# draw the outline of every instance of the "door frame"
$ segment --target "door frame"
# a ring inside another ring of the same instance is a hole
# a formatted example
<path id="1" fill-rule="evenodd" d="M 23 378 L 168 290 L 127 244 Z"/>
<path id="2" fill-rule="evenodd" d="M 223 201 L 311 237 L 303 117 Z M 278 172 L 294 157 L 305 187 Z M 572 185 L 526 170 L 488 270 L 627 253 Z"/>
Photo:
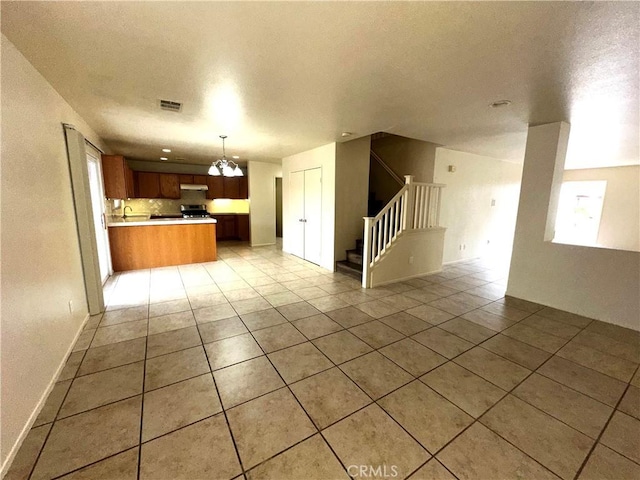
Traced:
<path id="1" fill-rule="evenodd" d="M 104 253 L 107 264 L 107 269 L 105 278 L 100 277 L 103 286 L 112 274 L 113 276 L 113 270 L 110 249 L 110 245 L 107 227 L 106 208 L 104 190 L 104 179 L 102 171 L 101 152 L 91 145 L 89 143 L 86 147 L 87 161 L 90 162 L 89 157 L 96 161 L 95 162 L 97 166 L 97 177 L 99 190 L 98 194 L 100 199 L 100 212 L 96 212 L 92 209 L 94 220 L 94 227 L 96 214 L 99 214 L 102 226 L 102 230 L 100 232 L 96 231 L 96 236 L 101 235 L 104 241 L 105 251 Z M 89 179 L 89 185 L 90 193 L 92 196 L 91 183 Z M 97 248 L 97 254 L 100 255 L 99 248 Z M 92 200 L 92 208 L 93 206 L 93 198 Z"/>

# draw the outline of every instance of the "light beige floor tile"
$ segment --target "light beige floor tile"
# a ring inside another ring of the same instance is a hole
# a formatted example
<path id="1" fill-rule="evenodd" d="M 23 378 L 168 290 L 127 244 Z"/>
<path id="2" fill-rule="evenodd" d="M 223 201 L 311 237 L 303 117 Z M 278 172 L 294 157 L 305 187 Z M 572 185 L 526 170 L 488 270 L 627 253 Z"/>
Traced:
<path id="1" fill-rule="evenodd" d="M 98 328 L 91 344 L 92 348 L 129 340 L 146 336 L 148 321 L 146 320 L 139 320 L 111 326 Z"/>
<path id="2" fill-rule="evenodd" d="M 481 309 L 477 309 L 462 315 L 462 318 L 481 326 L 491 330 L 495 332 L 499 332 L 511 326 L 516 322 Z"/>
<path id="3" fill-rule="evenodd" d="M 215 292 L 193 295 L 189 292 L 189 300 L 192 310 L 200 309 L 209 308 L 213 306 L 229 304 L 226 298 L 221 292 L 217 291 Z M 211 286 L 210 289 L 215 289 L 215 287 Z"/>
<path id="4" fill-rule="evenodd" d="M 420 380 L 473 417 L 478 417 L 502 398 L 506 392 L 482 378 L 450 361 L 423 376 Z"/>
<path id="5" fill-rule="evenodd" d="M 58 381 L 68 380 L 74 378 L 85 355 L 85 351 L 72 352 L 69 356 L 65 365 L 59 376 Z"/>
<path id="6" fill-rule="evenodd" d="M 372 321 L 349 329 L 350 332 L 358 337 L 366 343 L 376 349 L 384 346 L 404 338 L 402 334 L 388 326 L 378 321 Z"/>
<path id="7" fill-rule="evenodd" d="M 48 424 L 31 429 L 24 440 L 3 480 L 24 480 L 28 479 L 30 474 L 52 426 L 52 424 Z"/>
<path id="8" fill-rule="evenodd" d="M 91 345 L 97 331 L 96 329 L 89 329 L 84 331 L 79 335 L 73 348 L 71 352 L 75 352 L 87 350 Z"/>
<path id="9" fill-rule="evenodd" d="M 434 284 L 421 287 L 421 290 L 436 295 L 440 298 L 449 296 L 457 293 L 457 290 L 452 289 L 438 284 Z"/>
<path id="10" fill-rule="evenodd" d="M 412 336 L 411 338 L 442 355 L 450 359 L 475 346 L 474 344 L 456 336 L 439 328 L 435 327 L 428 330 L 424 331 Z"/>
<path id="11" fill-rule="evenodd" d="M 268 353 L 272 352 L 307 341 L 307 339 L 291 324 L 287 322 L 283 324 L 259 330 L 252 332 L 255 338 L 265 352 Z"/>
<path id="12" fill-rule="evenodd" d="M 263 355 L 263 351 L 250 334 L 242 334 L 233 337 L 206 344 L 205 347 L 212 371 L 218 369 L 253 358 Z"/>
<path id="13" fill-rule="evenodd" d="M 347 306 L 349 307 L 342 308 L 327 312 L 327 315 L 344 328 L 349 328 L 374 320 L 374 318 L 359 310 L 352 306 Z"/>
<path id="14" fill-rule="evenodd" d="M 355 307 L 370 316 L 377 319 L 399 312 L 402 308 L 382 302 L 382 300 L 373 300 L 368 302 L 367 302 L 356 305 Z"/>
<path id="15" fill-rule="evenodd" d="M 637 368 L 638 364 L 629 361 L 622 358 L 607 354 L 597 350 L 572 342 L 571 342 L 556 353 L 561 357 L 597 371 L 604 374 L 625 382 L 629 382 Z"/>
<path id="16" fill-rule="evenodd" d="M 468 341 L 477 344 L 497 334 L 495 331 L 482 326 L 462 318 L 455 318 L 439 325 L 440 328 Z"/>
<path id="17" fill-rule="evenodd" d="M 326 357 L 325 357 L 310 341 L 269 354 L 268 356 L 284 380 L 289 384 L 300 380 L 314 374 L 332 367 L 333 363 Z"/>
<path id="18" fill-rule="evenodd" d="M 32 427 L 37 427 L 54 421 L 71 385 L 72 381 L 70 379 L 65 381 L 57 382 L 51 391 L 43 407 L 35 421 Z"/>
<path id="19" fill-rule="evenodd" d="M 381 298 L 381 301 L 399 309 L 400 310 L 404 310 L 418 306 L 422 303 L 414 298 L 409 297 L 400 293 Z"/>
<path id="20" fill-rule="evenodd" d="M 562 478 L 573 479 L 595 441 L 513 396 L 509 395 L 502 400 L 479 420 L 485 425 L 538 461 Z"/>
<path id="21" fill-rule="evenodd" d="M 535 313 L 534 315 L 530 316 L 520 322 L 521 325 L 525 325 L 568 340 L 574 337 L 581 329 L 572 325 L 559 321 L 550 319 Z"/>
<path id="22" fill-rule="evenodd" d="M 640 420 L 640 388 L 630 384 L 623 398 L 618 407 L 619 410 Z"/>
<path id="23" fill-rule="evenodd" d="M 505 293 L 506 289 L 505 287 L 497 284 L 485 284 L 466 290 L 466 294 L 467 293 L 484 298 L 490 300 L 494 301 L 499 299 L 503 297 Z"/>
<path id="24" fill-rule="evenodd" d="M 636 386 L 640 388 L 640 368 L 635 374 L 630 382 L 630 384 Z"/>
<path id="25" fill-rule="evenodd" d="M 224 293 L 225 296 L 230 303 L 238 302 L 258 298 L 260 298 L 260 294 L 252 288 L 244 288 L 242 289 L 232 290 Z"/>
<path id="26" fill-rule="evenodd" d="M 150 318 L 149 321 L 148 331 L 150 335 L 167 332 L 167 331 L 176 330 L 193 326 L 195 326 L 195 321 L 193 313 L 190 311 L 186 311 L 168 314 L 163 316 Z"/>
<path id="27" fill-rule="evenodd" d="M 200 333 L 203 343 L 209 343 L 249 332 L 239 317 L 232 317 L 230 318 L 206 323 L 198 325 L 198 329 Z"/>
<path id="28" fill-rule="evenodd" d="M 377 352 L 372 352 L 341 365 L 341 369 L 348 376 L 373 399 L 377 399 L 405 384 L 412 380 L 412 376 Z"/>
<path id="29" fill-rule="evenodd" d="M 325 294 L 334 295 L 353 290 L 355 289 L 343 283 L 339 282 L 334 282 L 327 284 L 323 284 L 319 286 L 322 290 L 326 292 Z"/>
<path id="30" fill-rule="evenodd" d="M 237 316 L 237 313 L 231 305 L 227 303 L 193 310 L 196 322 L 200 324 L 232 317 Z"/>
<path id="31" fill-rule="evenodd" d="M 560 310 L 549 307 L 545 307 L 536 313 L 547 318 L 565 323 L 580 328 L 584 328 L 592 322 L 592 319 L 585 317 L 572 313 Z"/>
<path id="32" fill-rule="evenodd" d="M 336 333 L 332 334 L 313 340 L 314 345 L 320 349 L 325 355 L 335 363 L 339 364 L 347 361 L 371 351 L 371 347 L 359 339 L 348 331 L 341 331 Z"/>
<path id="33" fill-rule="evenodd" d="M 316 298 L 323 297 L 327 295 L 325 291 L 316 286 L 311 286 L 313 287 L 308 287 L 296 290 L 296 294 L 300 297 L 305 300 L 310 300 Z M 270 293 L 276 293 L 275 291 Z M 263 295 L 266 293 L 262 293 Z"/>
<path id="34" fill-rule="evenodd" d="M 92 330 L 98 328 L 99 325 L 102 318 L 102 314 L 96 314 L 98 315 L 93 315 L 89 317 L 83 328 L 83 332 L 85 330 Z"/>
<path id="35" fill-rule="evenodd" d="M 294 293 L 290 291 L 285 291 L 287 292 L 283 292 L 267 295 L 264 297 L 273 307 L 277 307 L 285 305 L 302 301 L 302 299 Z"/>
<path id="36" fill-rule="evenodd" d="M 259 298 L 254 298 L 231 302 L 234 309 L 239 315 L 263 311 L 272 308 L 271 304 L 261 297 L 257 297 Z"/>
<path id="37" fill-rule="evenodd" d="M 502 303 L 507 306 L 515 308 L 527 312 L 534 313 L 544 308 L 543 306 L 535 303 L 509 296 L 504 296 L 506 297 L 500 299 L 495 302 Z"/>
<path id="38" fill-rule="evenodd" d="M 147 359 L 197 346 L 202 344 L 198 330 L 195 326 L 153 335 L 147 336 Z"/>
<path id="39" fill-rule="evenodd" d="M 373 404 L 353 414 L 323 431 L 323 434 L 344 465 L 369 466 L 376 468 L 388 467 L 390 473 L 393 465 L 398 478 L 404 478 L 431 457 L 420 445 L 403 430 L 378 406 Z M 361 439 L 367 439 L 366 443 Z M 378 476 L 372 478 L 382 478 Z"/>
<path id="40" fill-rule="evenodd" d="M 430 452 L 436 452 L 466 427 L 473 422 L 473 418 L 421 382 L 414 381 L 378 401 L 381 406 L 401 425 Z"/>
<path id="41" fill-rule="evenodd" d="M 288 320 L 292 322 L 299 319 L 308 317 L 322 313 L 307 302 L 298 302 L 278 307 L 277 310 Z"/>
<path id="42" fill-rule="evenodd" d="M 429 307 L 430 306 L 449 313 L 453 316 L 457 316 L 462 315 L 478 307 L 467 303 L 461 300 L 453 299 L 454 295 L 449 297 L 441 298 L 429 303 Z"/>
<path id="43" fill-rule="evenodd" d="M 405 370 L 415 376 L 419 376 L 435 368 L 439 365 L 447 361 L 447 359 L 409 338 L 406 338 L 398 342 L 389 345 L 379 350 L 379 352 L 386 356 Z"/>
<path id="44" fill-rule="evenodd" d="M 501 332 L 502 334 L 510 337 L 522 342 L 551 353 L 557 352 L 568 340 L 547 333 L 540 330 L 523 325 L 519 323 Z"/>
<path id="45" fill-rule="evenodd" d="M 578 478 L 581 480 L 637 480 L 640 476 L 640 466 L 599 443 L 594 450 Z"/>
<path id="46" fill-rule="evenodd" d="M 106 480 L 137 480 L 138 468 L 138 447 L 136 447 L 83 468 L 65 476 L 61 477 L 61 480 L 93 480 L 97 479 Z"/>
<path id="47" fill-rule="evenodd" d="M 535 370 L 549 358 L 552 354 L 503 335 L 497 335 L 482 343 L 482 347 L 531 370 Z"/>
<path id="48" fill-rule="evenodd" d="M 423 303 L 427 303 L 438 299 L 440 296 L 428 291 L 423 288 L 418 288 L 420 289 L 415 289 L 403 292 L 402 293 L 407 297 L 415 299 Z"/>
<path id="49" fill-rule="evenodd" d="M 256 358 L 215 371 L 214 375 L 223 405 L 227 409 L 257 397 L 275 390 L 284 386 L 285 384 L 269 361 L 264 355 Z"/>
<path id="50" fill-rule="evenodd" d="M 412 335 L 421 331 L 431 328 L 431 324 L 417 318 L 405 312 L 399 312 L 383 318 L 379 321 L 406 335 Z"/>
<path id="51" fill-rule="evenodd" d="M 349 304 L 341 299 L 336 295 L 328 295 L 328 296 L 313 298 L 315 299 L 309 299 L 308 302 L 317 309 L 322 312 L 327 313 L 335 310 L 344 308 L 349 306 Z M 325 285 L 322 285 L 319 287 L 324 289 Z"/>
<path id="52" fill-rule="evenodd" d="M 523 367 L 479 347 L 477 347 L 462 354 L 453 361 L 482 377 L 501 388 L 505 390 L 510 390 L 527 377 L 532 372 Z"/>
<path id="53" fill-rule="evenodd" d="M 103 327 L 134 321 L 147 319 L 149 310 L 147 306 L 143 306 L 118 310 L 110 311 L 105 312 L 99 326 Z"/>
<path id="54" fill-rule="evenodd" d="M 60 419 L 77 413 L 85 411 L 142 393 L 144 361 L 131 364 L 76 378 L 73 383 L 58 414 Z"/>
<path id="55" fill-rule="evenodd" d="M 288 389 L 283 388 L 238 406 L 227 411 L 228 419 L 244 468 L 249 469 L 300 441 L 310 436 L 317 431 Z"/>
<path id="56" fill-rule="evenodd" d="M 310 340 L 342 330 L 342 326 L 332 320 L 326 314 L 318 314 L 292 322 L 294 326 L 306 336 Z"/>
<path id="57" fill-rule="evenodd" d="M 264 296 L 272 294 L 285 292 L 289 290 L 285 286 L 272 280 L 272 283 L 267 284 L 253 287 L 255 291 L 259 293 L 260 295 Z M 317 290 L 321 293 L 317 296 L 323 296 L 327 293 L 319 289 Z M 299 293 L 296 293 L 303 298 Z"/>
<path id="58" fill-rule="evenodd" d="M 632 460 L 637 463 L 640 463 L 640 420 L 637 419 L 616 410 L 600 440 L 601 443 Z"/>
<path id="59" fill-rule="evenodd" d="M 609 338 L 634 345 L 636 348 L 640 342 L 640 332 L 634 330 L 609 323 L 594 320 L 593 322 L 589 324 L 586 330 L 600 335 L 609 337 Z"/>
<path id="60" fill-rule="evenodd" d="M 519 398 L 549 414 L 581 432 L 593 438 L 597 438 L 611 414 L 613 409 L 572 389 L 535 373 L 514 390 L 513 394 Z"/>
<path id="61" fill-rule="evenodd" d="M 147 360 L 146 367 L 144 389 L 148 391 L 209 372 L 209 366 L 202 346 L 196 347 L 153 358 Z"/>
<path id="62" fill-rule="evenodd" d="M 149 307 L 149 317 L 155 317 L 191 310 L 191 306 L 188 300 L 186 298 L 166 302 L 151 304 Z"/>
<path id="63" fill-rule="evenodd" d="M 266 310 L 244 314 L 241 315 L 241 319 L 249 330 L 253 331 L 277 325 L 282 324 L 287 322 L 286 318 L 275 309 L 273 307 Z"/>
<path id="64" fill-rule="evenodd" d="M 365 293 L 361 291 L 356 290 L 347 291 L 342 293 L 337 294 L 336 297 L 350 305 L 355 305 L 366 302 L 371 300 L 371 297 Z"/>
<path id="65" fill-rule="evenodd" d="M 637 344 L 624 342 L 601 335 L 587 330 L 583 330 L 575 337 L 573 341 L 587 347 L 634 362 L 640 363 L 640 341 Z"/>
<path id="66" fill-rule="evenodd" d="M 163 479 L 179 479 L 188 480 L 209 478 L 222 479 L 230 479 L 242 472 L 223 414 L 214 417 L 204 420 L 142 445 L 140 464 L 140 479 L 156 480 Z"/>
<path id="67" fill-rule="evenodd" d="M 408 479 L 413 480 L 457 480 L 440 462 L 433 458 L 417 471 Z"/>
<path id="68" fill-rule="evenodd" d="M 144 398 L 142 433 L 142 441 L 144 442 L 184 426 L 220 412 L 222 409 L 211 374 L 206 374 L 145 393 Z"/>
<path id="69" fill-rule="evenodd" d="M 570 361 L 554 356 L 537 370 L 537 372 L 560 383 L 570 387 L 595 399 L 610 406 L 615 406 L 624 392 L 626 385 L 620 381 Z"/>
<path id="70" fill-rule="evenodd" d="M 354 412 L 370 403 L 370 398 L 341 371 L 337 367 L 307 378 L 290 386 L 293 392 L 318 428 L 322 429 Z"/>
<path id="71" fill-rule="evenodd" d="M 433 325 L 437 325 L 446 321 L 454 317 L 455 315 L 444 311 L 429 305 L 421 305 L 416 307 L 406 310 L 406 312 L 412 315 Z"/>
<path id="72" fill-rule="evenodd" d="M 139 338 L 133 340 L 106 345 L 102 347 L 92 348 L 88 350 L 78 371 L 78 375 L 84 375 L 111 368 L 143 360 L 145 359 L 146 338 Z"/>
<path id="73" fill-rule="evenodd" d="M 138 396 L 57 421 L 51 431 L 31 478 L 35 480 L 48 479 L 71 471 L 138 445 L 142 396 Z"/>
<path id="74" fill-rule="evenodd" d="M 558 477 L 503 439 L 479 423 L 475 423 L 438 454 L 437 458 L 452 472 L 459 478 L 465 480 L 488 479 L 520 479 L 557 480 Z"/>
<path id="75" fill-rule="evenodd" d="M 248 480 L 298 480 L 302 478 L 310 480 L 345 479 L 346 480 L 350 478 L 346 473 L 343 467 L 331 451 L 320 435 L 315 435 L 310 438 L 269 460 L 250 471 L 247 475 Z"/>
<path id="76" fill-rule="evenodd" d="M 478 310 L 483 311 L 500 316 L 510 321 L 515 322 L 519 321 L 531 315 L 531 312 L 520 310 L 516 308 L 511 307 L 498 301 L 484 306 Z"/>

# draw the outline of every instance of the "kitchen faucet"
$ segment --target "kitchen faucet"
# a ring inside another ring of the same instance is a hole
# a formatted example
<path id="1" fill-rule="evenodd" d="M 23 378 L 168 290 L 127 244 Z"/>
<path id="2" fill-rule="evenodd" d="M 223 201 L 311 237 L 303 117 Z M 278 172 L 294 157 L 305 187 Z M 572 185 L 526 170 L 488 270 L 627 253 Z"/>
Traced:
<path id="1" fill-rule="evenodd" d="M 132 209 L 133 208 L 129 206 L 125 206 L 123 210 L 123 218 L 126 218 L 127 217 L 126 210 L 128 207 L 131 211 L 131 213 L 133 213 Z"/>

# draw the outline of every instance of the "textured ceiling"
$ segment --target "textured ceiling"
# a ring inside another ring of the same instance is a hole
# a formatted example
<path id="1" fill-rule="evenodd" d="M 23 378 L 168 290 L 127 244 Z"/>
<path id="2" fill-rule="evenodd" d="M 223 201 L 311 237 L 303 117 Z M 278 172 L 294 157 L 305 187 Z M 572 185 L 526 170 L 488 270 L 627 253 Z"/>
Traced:
<path id="1" fill-rule="evenodd" d="M 2 2 L 2 31 L 115 151 L 137 159 L 158 160 L 163 147 L 173 148 L 169 158 L 184 157 L 188 163 L 206 163 L 221 154 L 220 134 L 228 134 L 227 153 L 246 160 L 279 161 L 282 157 L 338 140 L 342 131 L 354 132 L 352 138 L 380 131 L 430 141 L 454 149 L 521 162 L 528 125 L 564 120 L 572 124 L 569 166 L 638 164 L 640 4 L 629 2 L 342 2 L 273 3 L 261 2 Z M 158 98 L 184 102 L 182 113 L 164 112 L 158 108 Z M 510 107 L 492 109 L 487 105 L 502 98 L 513 101 Z"/>

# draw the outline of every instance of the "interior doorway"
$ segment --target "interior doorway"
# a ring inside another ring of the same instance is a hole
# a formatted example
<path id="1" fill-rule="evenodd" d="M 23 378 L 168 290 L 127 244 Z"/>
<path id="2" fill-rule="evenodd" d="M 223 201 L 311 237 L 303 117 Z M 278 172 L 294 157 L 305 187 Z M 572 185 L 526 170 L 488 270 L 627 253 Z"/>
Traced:
<path id="1" fill-rule="evenodd" d="M 283 226 L 282 228 L 283 220 L 283 208 L 282 177 L 276 177 L 275 180 L 276 206 L 276 237 L 281 238 L 282 234 Z"/>
<path id="2" fill-rule="evenodd" d="M 100 154 L 88 146 L 87 149 L 87 165 L 92 208 L 93 227 L 95 232 L 100 278 L 102 285 L 106 282 L 111 272 L 111 263 L 106 221 L 106 215 L 104 190 L 102 172 L 101 167 Z"/>
<path id="3" fill-rule="evenodd" d="M 322 185 L 321 181 L 322 173 L 321 167 L 291 173 L 289 179 L 289 188 L 291 204 L 289 210 L 291 230 L 291 253 L 299 257 L 319 265 L 321 260 L 322 192 Z"/>

